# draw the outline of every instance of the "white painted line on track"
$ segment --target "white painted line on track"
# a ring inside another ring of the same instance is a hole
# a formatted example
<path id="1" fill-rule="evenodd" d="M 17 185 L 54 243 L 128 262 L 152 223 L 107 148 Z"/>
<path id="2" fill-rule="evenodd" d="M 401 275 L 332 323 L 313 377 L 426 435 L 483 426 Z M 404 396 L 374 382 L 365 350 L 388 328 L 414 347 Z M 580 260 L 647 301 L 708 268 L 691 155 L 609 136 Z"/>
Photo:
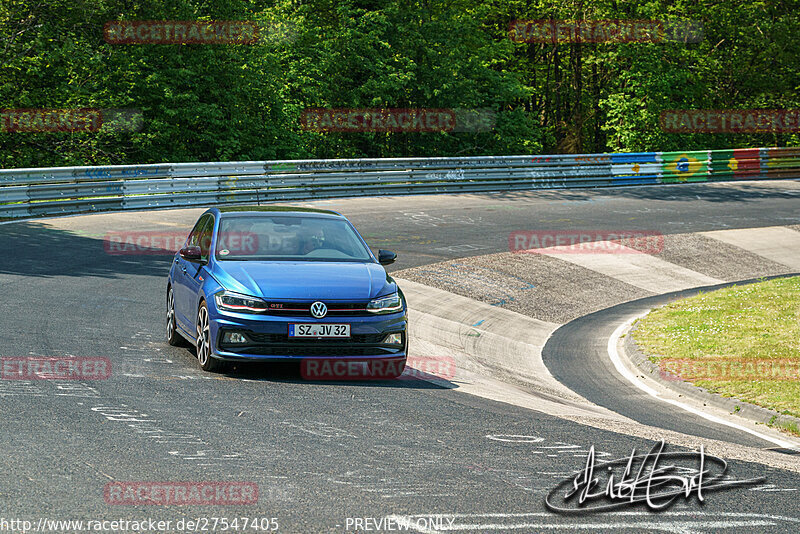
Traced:
<path id="1" fill-rule="evenodd" d="M 796 449 L 797 445 L 792 442 L 779 439 L 702 411 L 679 401 L 663 397 L 660 393 L 642 382 L 623 364 L 617 348 L 622 333 L 628 329 L 642 314 L 639 314 L 630 318 L 618 327 L 608 340 L 607 348 L 609 357 L 618 373 L 635 386 L 652 397 L 698 416 L 709 421 L 742 431 L 783 448 Z"/>
<path id="2" fill-rule="evenodd" d="M 489 439 L 497 441 L 509 442 L 524 443 L 538 443 L 544 441 L 543 437 L 523 435 L 497 434 L 492 434 L 485 436 Z"/>

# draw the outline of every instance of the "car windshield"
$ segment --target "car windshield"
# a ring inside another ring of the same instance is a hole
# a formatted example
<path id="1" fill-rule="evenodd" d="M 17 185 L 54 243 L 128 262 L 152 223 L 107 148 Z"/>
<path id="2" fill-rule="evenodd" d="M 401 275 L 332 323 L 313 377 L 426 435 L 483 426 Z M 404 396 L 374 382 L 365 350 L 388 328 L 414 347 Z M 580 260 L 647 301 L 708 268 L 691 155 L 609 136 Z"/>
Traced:
<path id="1" fill-rule="evenodd" d="M 372 261 L 369 251 L 354 230 L 345 220 L 312 216 L 262 215 L 221 218 L 215 251 L 217 260 L 252 260 L 271 261 L 275 260 L 310 261 Z"/>

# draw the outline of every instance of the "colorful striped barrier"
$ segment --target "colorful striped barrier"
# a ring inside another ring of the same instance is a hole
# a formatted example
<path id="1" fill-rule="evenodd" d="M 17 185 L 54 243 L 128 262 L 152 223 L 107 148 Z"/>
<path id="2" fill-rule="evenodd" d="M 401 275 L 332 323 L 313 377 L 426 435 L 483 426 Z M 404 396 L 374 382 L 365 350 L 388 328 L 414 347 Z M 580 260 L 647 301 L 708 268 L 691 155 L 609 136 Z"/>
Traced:
<path id="1" fill-rule="evenodd" d="M 745 149 L 569 155 L 544 155 L 420 158 L 399 158 L 196 163 L 0 170 L 0 217 L 10 218 L 131 209 L 143 209 L 230 203 L 316 199 L 361 196 L 554 189 L 693 183 L 719 181 L 800 178 L 800 148 L 749 148 Z"/>

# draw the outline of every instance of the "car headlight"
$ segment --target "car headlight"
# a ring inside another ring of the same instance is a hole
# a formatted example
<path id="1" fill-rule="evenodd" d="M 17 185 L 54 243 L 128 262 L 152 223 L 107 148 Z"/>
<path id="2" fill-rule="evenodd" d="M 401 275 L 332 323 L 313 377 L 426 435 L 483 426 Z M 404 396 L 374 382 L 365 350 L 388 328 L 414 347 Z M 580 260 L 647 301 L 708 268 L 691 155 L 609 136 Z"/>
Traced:
<path id="1" fill-rule="evenodd" d="M 402 310 L 403 306 L 403 301 L 398 292 L 393 294 L 383 297 L 375 299 L 369 302 L 366 309 L 372 313 L 381 314 L 390 313 Z"/>
<path id="2" fill-rule="evenodd" d="M 225 291 L 214 294 L 215 298 L 216 304 L 219 309 L 236 312 L 250 312 L 257 313 L 265 311 L 268 309 L 267 303 L 258 298 L 241 294 Z"/>

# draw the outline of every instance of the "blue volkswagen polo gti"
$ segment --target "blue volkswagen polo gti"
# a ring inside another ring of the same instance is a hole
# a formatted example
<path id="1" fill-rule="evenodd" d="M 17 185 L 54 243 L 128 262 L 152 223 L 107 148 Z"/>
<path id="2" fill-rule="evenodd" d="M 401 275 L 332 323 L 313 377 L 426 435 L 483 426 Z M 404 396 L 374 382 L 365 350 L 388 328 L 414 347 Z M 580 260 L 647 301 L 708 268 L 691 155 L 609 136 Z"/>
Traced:
<path id="1" fill-rule="evenodd" d="M 180 251 L 175 255 L 167 281 L 166 333 L 169 344 L 178 345 L 184 338 L 195 345 L 200 366 L 207 371 L 218 371 L 226 361 L 259 361 L 272 362 L 312 358 L 330 364 L 342 359 L 373 364 L 383 361 L 393 372 L 389 377 L 402 374 L 407 354 L 407 307 L 402 292 L 382 266 L 394 262 L 396 253 L 380 250 L 377 260 L 361 236 L 345 217 L 333 211 L 287 207 L 245 207 L 212 208 L 206 211 L 198 220 Z"/>

